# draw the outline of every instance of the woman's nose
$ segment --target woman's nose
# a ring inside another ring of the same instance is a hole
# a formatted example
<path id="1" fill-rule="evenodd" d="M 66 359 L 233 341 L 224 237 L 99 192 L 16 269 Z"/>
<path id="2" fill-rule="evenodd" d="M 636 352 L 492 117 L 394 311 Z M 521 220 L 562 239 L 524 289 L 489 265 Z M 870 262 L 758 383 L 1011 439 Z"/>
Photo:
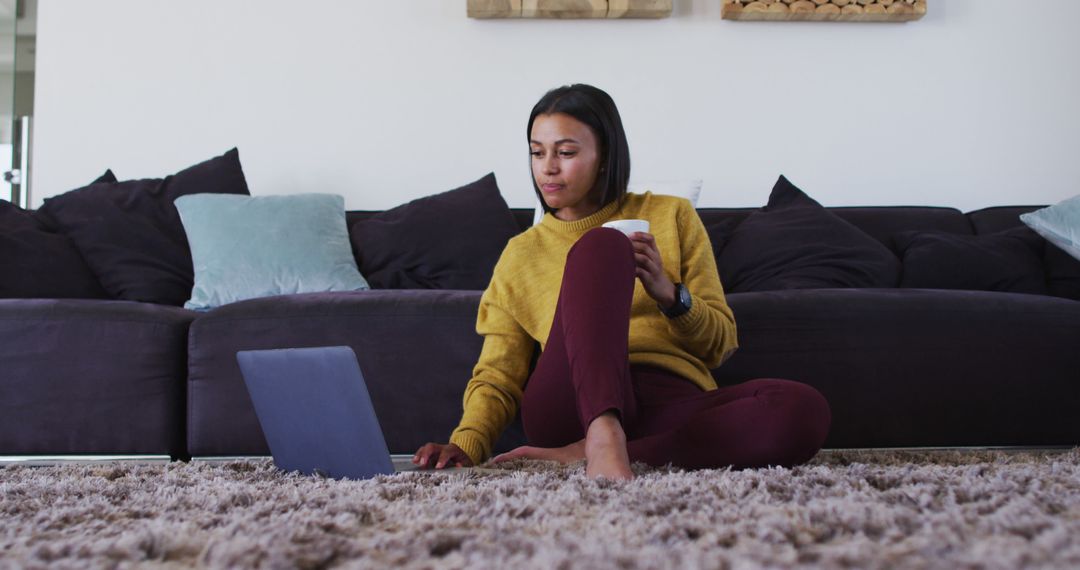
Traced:
<path id="1" fill-rule="evenodd" d="M 557 162 L 554 157 L 549 157 L 544 160 L 543 166 L 544 172 L 549 174 L 558 172 L 558 166 Z"/>

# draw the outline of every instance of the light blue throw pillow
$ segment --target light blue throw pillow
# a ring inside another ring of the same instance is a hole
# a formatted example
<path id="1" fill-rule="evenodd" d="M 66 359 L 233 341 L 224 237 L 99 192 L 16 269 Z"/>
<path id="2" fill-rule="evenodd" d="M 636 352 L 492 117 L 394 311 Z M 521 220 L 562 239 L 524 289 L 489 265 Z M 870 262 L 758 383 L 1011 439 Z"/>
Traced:
<path id="1" fill-rule="evenodd" d="M 190 246 L 194 269 L 194 288 L 185 308 L 204 311 L 240 300 L 284 294 L 364 290 L 370 287 L 357 268 L 349 240 L 343 198 L 337 195 L 309 194 L 278 196 L 247 196 L 205 193 L 184 196 L 175 200 Z"/>
<path id="2" fill-rule="evenodd" d="M 1048 241 L 1060 248 L 1073 257 L 1080 260 L 1080 194 L 1052 206 L 1020 215 L 1021 221 L 1030 227 Z"/>

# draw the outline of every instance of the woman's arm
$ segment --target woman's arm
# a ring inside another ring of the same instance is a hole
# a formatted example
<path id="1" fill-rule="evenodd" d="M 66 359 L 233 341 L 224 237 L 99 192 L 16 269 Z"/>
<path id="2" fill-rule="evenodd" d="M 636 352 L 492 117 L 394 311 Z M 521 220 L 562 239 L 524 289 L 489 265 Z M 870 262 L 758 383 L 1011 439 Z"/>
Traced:
<path id="1" fill-rule="evenodd" d="M 463 399 L 463 417 L 449 440 L 467 454 L 475 465 L 490 456 L 495 441 L 515 416 L 521 401 L 535 342 L 509 313 L 499 304 L 497 287 L 494 281 L 482 296 L 477 321 L 477 332 L 484 337 L 482 351 L 465 391 Z"/>
<path id="2" fill-rule="evenodd" d="M 690 202 L 684 199 L 677 212 L 681 265 L 676 271 L 692 296 L 691 311 L 667 321 L 670 330 L 689 352 L 699 357 L 710 368 L 716 368 L 738 348 L 736 324 L 733 313 L 727 304 L 709 239 L 703 223 Z"/>

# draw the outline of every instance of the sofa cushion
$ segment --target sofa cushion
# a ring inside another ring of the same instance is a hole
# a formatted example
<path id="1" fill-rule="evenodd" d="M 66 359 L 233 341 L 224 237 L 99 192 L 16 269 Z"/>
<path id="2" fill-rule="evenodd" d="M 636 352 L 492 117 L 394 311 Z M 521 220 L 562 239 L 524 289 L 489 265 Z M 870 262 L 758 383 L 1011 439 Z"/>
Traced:
<path id="1" fill-rule="evenodd" d="M 451 289 L 482 290 L 488 286 L 495 264 L 508 240 L 518 232 L 517 224 L 499 191 L 494 174 L 489 174 L 479 180 L 451 191 L 419 199 L 353 223 L 350 229 L 351 239 L 360 270 L 373 288 L 396 289 Z"/>
<path id="2" fill-rule="evenodd" d="M 313 193 L 287 196 L 244 196 L 221 194 L 196 194 L 180 197 L 175 201 L 191 248 L 195 274 L 191 297 L 184 308 L 202 311 L 237 301 L 260 297 L 301 293 L 362 290 L 370 288 L 357 269 L 352 253 L 345 221 L 344 199 L 339 195 Z"/>
<path id="3" fill-rule="evenodd" d="M 963 235 L 972 235 L 972 227 L 965 214 L 956 208 L 921 206 L 844 206 L 827 208 L 829 212 L 852 224 L 866 234 L 874 238 L 887 247 L 893 248 L 892 236 L 902 231 L 937 231 Z"/>
<path id="4" fill-rule="evenodd" d="M 721 386 L 757 378 L 783 378 L 808 383 L 827 397 L 832 413 L 832 425 L 825 448 L 897 446 L 1074 445 L 1080 440 L 1080 422 L 1075 421 L 1080 402 L 1077 372 L 1080 368 L 1080 303 L 1055 297 L 997 292 L 908 289 L 833 289 L 810 291 L 779 291 L 733 294 L 726 297 L 738 320 L 740 349 L 712 374 Z"/>
<path id="5" fill-rule="evenodd" d="M 1055 205 L 1020 215 L 1020 220 L 1036 231 L 1049 242 L 1046 248 L 1045 260 L 1051 294 L 1080 300 L 1080 196 L 1076 196 Z"/>
<path id="6" fill-rule="evenodd" d="M 109 297 L 69 238 L 53 231 L 32 211 L 25 210 L 7 201 L 0 200 L 0 298 L 71 298 L 100 299 Z M 110 169 L 91 184 L 117 181 Z"/>
<path id="7" fill-rule="evenodd" d="M 236 148 L 224 154 L 161 179 L 148 179 L 94 184 L 84 188 L 46 199 L 38 213 L 71 239 L 107 292 L 115 298 L 181 306 L 190 296 L 193 280 L 191 256 L 180 218 L 173 204 L 177 197 L 194 193 L 249 194 Z"/>
<path id="8" fill-rule="evenodd" d="M 1036 205 L 1026 206 L 993 206 L 971 211 L 965 215 L 969 221 L 975 234 L 983 234 L 994 233 L 1004 230 L 1024 226 L 1019 217 L 1022 214 L 1035 211 L 1043 207 Z"/>
<path id="9" fill-rule="evenodd" d="M 790 289 L 850 287 L 895 287 L 899 279 L 901 263 L 889 249 L 851 224 L 831 213 L 781 176 L 774 188 L 766 206 L 750 215 L 734 229 L 719 255 L 720 276 L 727 290 L 733 292 Z"/>
<path id="10" fill-rule="evenodd" d="M 1046 278 L 1041 259 L 1042 239 L 1028 228 L 1019 227 L 998 233 L 979 235 L 959 235 L 942 232 L 900 232 L 893 237 L 896 247 L 903 260 L 903 271 L 900 286 L 906 288 L 927 288 L 996 291 L 1037 294 L 1046 294 Z"/>
<path id="11" fill-rule="evenodd" d="M 127 301 L 66 299 L 0 299 L 0 438 L 0 455 L 55 454 L 165 454 L 177 457 L 185 456 L 184 427 L 186 363 L 188 326 L 197 314 L 179 308 Z"/>
<path id="12" fill-rule="evenodd" d="M 1047 243 L 1044 249 L 1044 255 L 1043 262 L 1047 272 L 1048 291 L 1052 295 L 1076 300 L 1080 300 L 1080 261 L 1065 252 L 1052 244 Z"/>
<path id="13" fill-rule="evenodd" d="M 1048 294 L 1080 301 L 1080 262 L 1053 244 L 1047 243 L 1043 249 L 1043 263 L 1046 273 Z M 1025 226 L 1020 219 L 1021 215 L 1038 210 L 1045 206 L 995 206 L 974 211 L 967 214 L 977 234 L 990 233 L 1006 229 Z"/>
<path id="14" fill-rule="evenodd" d="M 1037 232 L 1048 241 L 1080 261 L 1080 194 L 1054 205 L 1032 212 L 1020 215 L 1021 221 Z"/>

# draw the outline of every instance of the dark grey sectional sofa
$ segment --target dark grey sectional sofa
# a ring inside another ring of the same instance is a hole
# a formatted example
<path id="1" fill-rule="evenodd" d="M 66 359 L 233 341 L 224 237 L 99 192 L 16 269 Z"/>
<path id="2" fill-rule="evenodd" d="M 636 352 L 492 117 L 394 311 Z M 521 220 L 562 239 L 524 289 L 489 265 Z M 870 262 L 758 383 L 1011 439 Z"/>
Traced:
<path id="1" fill-rule="evenodd" d="M 175 457 L 267 454 L 267 449 L 234 359 L 237 350 L 346 344 L 356 350 L 392 453 L 410 453 L 426 441 L 445 441 L 460 416 L 461 397 L 482 343 L 473 329 L 481 291 L 404 289 L 292 295 L 237 302 L 203 314 L 175 307 L 127 301 L 80 299 L 0 299 L 0 454 L 166 454 Z M 758 377 L 792 378 L 813 385 L 831 401 L 834 423 L 825 447 L 1061 445 L 1080 444 L 1080 304 L 1071 288 L 1078 264 L 1047 245 L 1042 270 L 1055 295 L 943 289 L 845 288 L 728 292 L 739 328 L 740 350 L 712 374 L 723 385 Z M 936 230 L 961 235 L 982 235 L 1021 225 L 1017 216 L 1036 207 L 995 207 L 966 214 L 947 207 L 828 208 L 890 248 L 892 235 L 901 230 Z M 698 209 L 707 228 L 731 228 L 753 209 Z M 524 441 L 519 425 L 513 425 L 497 447 L 506 449 Z M 530 223 L 532 210 L 512 210 L 522 230 Z M 348 212 L 350 222 L 371 216 L 373 212 Z"/>

